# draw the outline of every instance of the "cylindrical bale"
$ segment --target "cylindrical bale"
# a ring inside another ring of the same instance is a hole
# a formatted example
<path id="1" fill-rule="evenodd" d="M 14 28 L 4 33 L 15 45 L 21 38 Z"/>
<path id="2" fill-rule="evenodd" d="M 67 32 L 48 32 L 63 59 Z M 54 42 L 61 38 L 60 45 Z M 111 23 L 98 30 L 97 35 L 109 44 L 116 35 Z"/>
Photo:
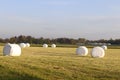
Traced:
<path id="1" fill-rule="evenodd" d="M 103 45 L 104 46 L 100 46 L 105 50 L 107 50 L 107 46 Z"/>
<path id="2" fill-rule="evenodd" d="M 103 58 L 105 56 L 105 52 L 103 48 L 99 47 L 94 47 L 92 50 L 91 55 L 92 57 Z"/>
<path id="3" fill-rule="evenodd" d="M 18 45 L 22 48 L 25 48 L 26 46 L 26 44 L 25 43 L 21 43 Z"/>
<path id="4" fill-rule="evenodd" d="M 19 45 L 17 44 L 6 44 L 3 49 L 3 55 L 8 56 L 20 56 L 21 54 L 21 49 Z"/>
<path id="5" fill-rule="evenodd" d="M 52 48 L 56 48 L 56 45 L 54 44 L 51 45 Z"/>
<path id="6" fill-rule="evenodd" d="M 30 47 L 30 44 L 28 43 L 26 43 L 26 47 Z"/>
<path id="7" fill-rule="evenodd" d="M 48 48 L 48 45 L 47 44 L 43 44 L 44 49 L 45 48 Z"/>
<path id="8" fill-rule="evenodd" d="M 82 56 L 86 56 L 88 54 L 88 50 L 85 46 L 81 46 L 76 49 L 76 54 Z"/>

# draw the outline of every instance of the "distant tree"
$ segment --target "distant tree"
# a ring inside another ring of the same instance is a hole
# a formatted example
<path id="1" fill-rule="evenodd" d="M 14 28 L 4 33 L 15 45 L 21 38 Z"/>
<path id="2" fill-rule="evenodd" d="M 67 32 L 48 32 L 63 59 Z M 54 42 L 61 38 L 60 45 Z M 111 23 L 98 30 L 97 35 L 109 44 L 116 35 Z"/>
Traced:
<path id="1" fill-rule="evenodd" d="M 16 37 L 11 37 L 9 40 L 10 43 L 17 43 L 17 37 L 15 36 Z"/>
<path id="2" fill-rule="evenodd" d="M 58 43 L 63 44 L 65 44 L 65 38 L 58 38 L 56 39 Z"/>
<path id="3" fill-rule="evenodd" d="M 80 43 L 85 43 L 86 41 L 86 39 L 84 38 L 79 38 L 78 41 Z"/>
<path id="4" fill-rule="evenodd" d="M 108 41 L 104 39 L 101 39 L 96 42 L 102 43 L 106 43 Z"/>
<path id="5" fill-rule="evenodd" d="M 3 43 L 9 43 L 7 42 L 14 43 L 19 43 L 23 42 L 27 43 L 25 42 L 32 44 L 32 43 L 35 44 L 41 44 L 45 43 L 50 44 L 54 43 L 57 44 L 55 43 L 64 44 L 78 44 L 79 43 L 85 45 L 83 44 L 96 43 L 110 43 L 116 45 L 120 45 L 120 39 L 112 39 L 112 38 L 108 40 L 103 39 L 97 40 L 87 40 L 84 38 L 75 39 L 67 38 L 60 38 L 52 39 L 40 37 L 41 38 L 35 38 L 31 36 L 27 36 L 21 35 L 17 37 L 16 36 L 9 38 L 4 39 L 0 38 L 0 42 Z"/>
<path id="6" fill-rule="evenodd" d="M 58 43 L 56 39 L 51 39 L 51 44 L 55 44 Z"/>
<path id="7" fill-rule="evenodd" d="M 44 38 L 42 37 L 40 38 L 39 39 L 40 44 L 44 44 Z"/>
<path id="8" fill-rule="evenodd" d="M 9 39 L 7 37 L 5 40 L 4 38 L 4 43 L 9 43 Z"/>
<path id="9" fill-rule="evenodd" d="M 48 38 L 46 39 L 44 39 L 44 43 L 50 44 L 51 42 L 52 41 Z"/>
<path id="10" fill-rule="evenodd" d="M 120 39 L 115 39 L 114 44 L 116 44 L 120 45 Z"/>
<path id="11" fill-rule="evenodd" d="M 114 44 L 114 40 L 112 38 L 107 41 L 107 42 L 113 44 Z"/>
<path id="12" fill-rule="evenodd" d="M 70 43 L 72 44 L 76 44 L 77 42 L 78 41 L 74 39 L 70 39 Z"/>
<path id="13" fill-rule="evenodd" d="M 27 42 L 26 36 L 22 35 L 21 34 L 18 38 L 18 43 Z"/>
<path id="14" fill-rule="evenodd" d="M 0 42 L 3 43 L 4 43 L 4 39 L 0 38 Z"/>
<path id="15" fill-rule="evenodd" d="M 33 42 L 33 37 L 31 36 L 26 36 L 26 42 L 32 44 Z"/>

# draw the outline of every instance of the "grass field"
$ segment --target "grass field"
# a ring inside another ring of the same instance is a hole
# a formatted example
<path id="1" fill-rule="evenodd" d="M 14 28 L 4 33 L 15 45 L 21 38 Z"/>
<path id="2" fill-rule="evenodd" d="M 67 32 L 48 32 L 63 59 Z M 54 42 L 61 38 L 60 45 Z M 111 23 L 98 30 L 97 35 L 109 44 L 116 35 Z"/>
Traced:
<path id="1" fill-rule="evenodd" d="M 22 49 L 22 55 L 19 57 L 2 56 L 2 52 L 3 46 L 0 46 L 0 80 L 119 80 L 120 78 L 120 49 L 108 49 L 104 58 L 93 58 L 89 55 L 85 57 L 82 57 L 75 55 L 75 52 L 76 48 L 50 48 L 34 47 L 26 48 Z M 90 53 L 91 49 L 89 49 L 89 53 Z"/>

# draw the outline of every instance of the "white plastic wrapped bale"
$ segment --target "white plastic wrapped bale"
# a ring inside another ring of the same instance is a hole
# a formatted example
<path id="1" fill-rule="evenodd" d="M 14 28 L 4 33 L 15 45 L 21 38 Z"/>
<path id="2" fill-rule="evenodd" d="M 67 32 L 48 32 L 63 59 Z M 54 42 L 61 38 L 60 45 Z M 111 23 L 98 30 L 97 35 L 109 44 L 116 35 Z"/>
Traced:
<path id="1" fill-rule="evenodd" d="M 107 46 L 103 45 L 104 46 L 100 46 L 105 50 L 107 50 Z"/>
<path id="2" fill-rule="evenodd" d="M 21 49 L 19 45 L 15 44 L 6 44 L 3 49 L 3 55 L 8 56 L 20 56 L 21 54 Z"/>
<path id="3" fill-rule="evenodd" d="M 26 44 L 24 43 L 20 43 L 20 47 L 22 48 L 25 48 L 26 46 Z"/>
<path id="4" fill-rule="evenodd" d="M 54 44 L 51 45 L 52 48 L 56 48 L 56 45 Z"/>
<path id="5" fill-rule="evenodd" d="M 46 48 L 49 46 L 47 44 L 43 44 L 43 47 Z"/>
<path id="6" fill-rule="evenodd" d="M 76 49 L 76 54 L 82 56 L 86 56 L 88 54 L 88 50 L 85 46 L 81 46 Z"/>
<path id="7" fill-rule="evenodd" d="M 92 50 L 92 54 L 91 52 L 92 57 L 103 58 L 105 55 L 104 49 L 100 47 L 94 47 Z"/>
<path id="8" fill-rule="evenodd" d="M 26 43 L 26 47 L 30 47 L 30 44 L 28 43 Z"/>

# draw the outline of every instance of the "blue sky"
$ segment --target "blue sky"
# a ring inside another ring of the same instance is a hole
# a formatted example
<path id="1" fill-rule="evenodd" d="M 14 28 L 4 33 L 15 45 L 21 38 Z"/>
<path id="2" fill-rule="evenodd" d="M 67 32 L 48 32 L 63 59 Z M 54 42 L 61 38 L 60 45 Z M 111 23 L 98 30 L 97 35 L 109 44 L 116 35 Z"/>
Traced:
<path id="1" fill-rule="evenodd" d="M 5 38 L 14 36 L 23 35 L 30 35 L 34 37 L 56 38 L 60 37 L 77 38 L 84 38 L 93 40 L 100 39 L 107 39 L 114 38 L 112 39 L 120 38 L 120 0 L 0 0 L 0 36 L 1 38 Z"/>

